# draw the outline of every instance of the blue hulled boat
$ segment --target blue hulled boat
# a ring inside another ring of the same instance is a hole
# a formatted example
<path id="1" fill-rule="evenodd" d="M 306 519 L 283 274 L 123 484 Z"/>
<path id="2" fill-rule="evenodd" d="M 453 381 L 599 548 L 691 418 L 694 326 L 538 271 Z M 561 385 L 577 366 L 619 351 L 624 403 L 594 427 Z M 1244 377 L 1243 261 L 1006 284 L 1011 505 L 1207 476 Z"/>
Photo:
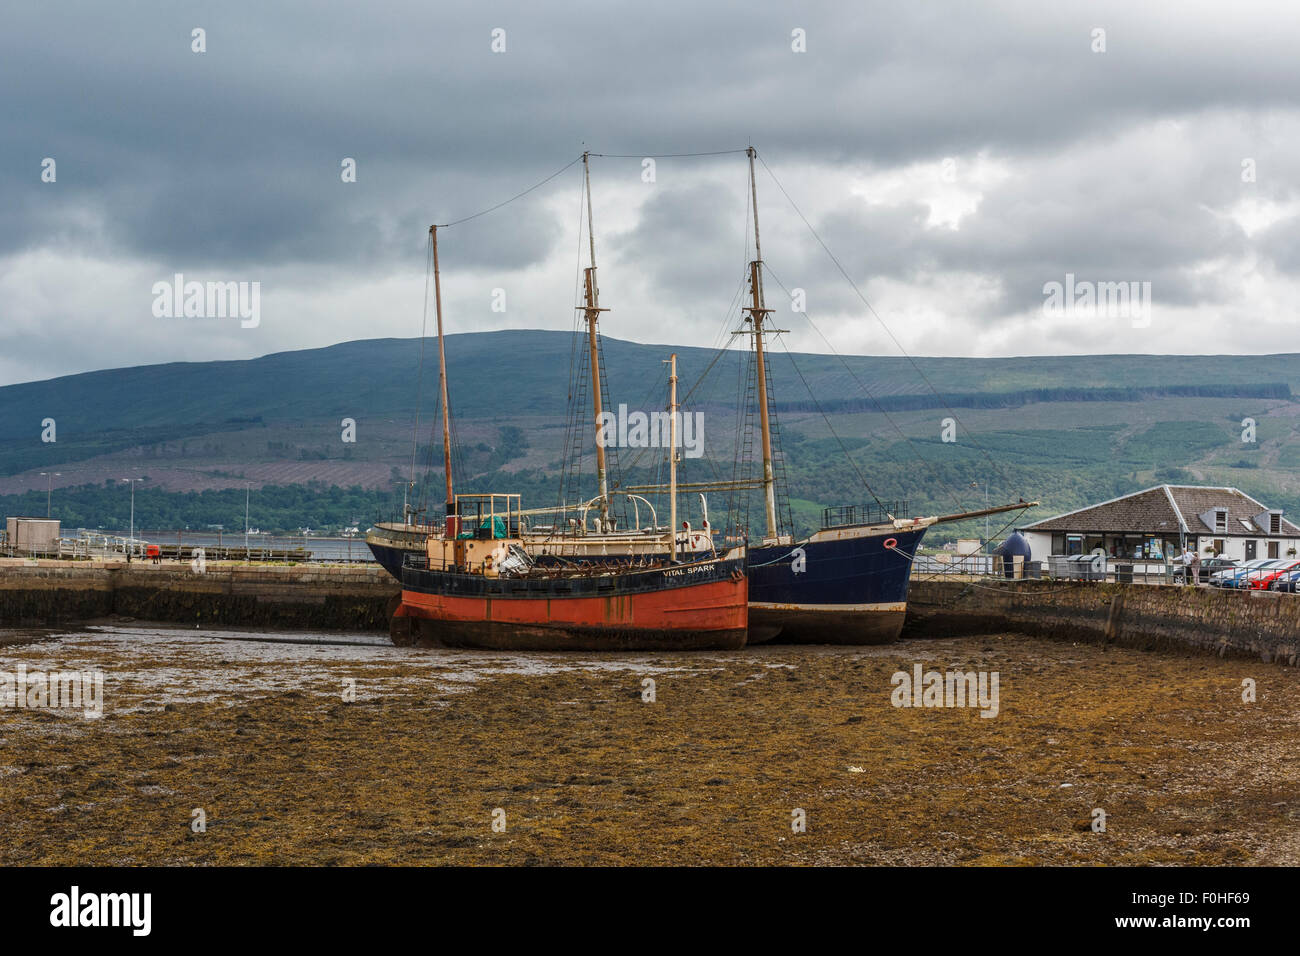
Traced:
<path id="1" fill-rule="evenodd" d="M 821 529 L 798 541 L 779 525 L 765 337 L 782 331 L 765 325 L 772 310 L 765 307 L 757 196 L 754 168 L 755 151 L 748 149 L 756 258 L 748 264 L 750 300 L 741 332 L 752 340 L 757 403 L 761 433 L 762 478 L 752 486 L 763 488 L 765 535 L 760 542 L 749 542 L 750 610 L 750 643 L 768 641 L 850 644 L 885 643 L 896 640 L 903 626 L 912 561 L 927 529 L 937 517 L 908 518 L 905 502 L 862 508 L 852 506 L 825 510 Z"/>
<path id="2" fill-rule="evenodd" d="M 823 528 L 800 542 L 754 546 L 750 553 L 750 642 L 774 641 L 798 643 L 859 644 L 887 643 L 897 639 L 904 622 L 912 558 L 933 518 L 919 519 L 896 519 L 885 524 L 842 525 Z"/>

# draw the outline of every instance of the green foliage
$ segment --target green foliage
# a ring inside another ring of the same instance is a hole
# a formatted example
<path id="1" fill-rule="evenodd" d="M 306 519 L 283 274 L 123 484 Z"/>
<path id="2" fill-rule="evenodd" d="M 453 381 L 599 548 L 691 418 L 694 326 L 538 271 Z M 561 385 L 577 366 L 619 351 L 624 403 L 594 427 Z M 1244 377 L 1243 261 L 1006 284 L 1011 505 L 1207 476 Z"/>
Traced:
<path id="1" fill-rule="evenodd" d="M 1183 468 L 1173 467 L 1156 470 L 1154 474 L 1155 481 L 1162 484 L 1184 485 L 1193 483 L 1194 477 L 1189 471 Z"/>
<path id="2" fill-rule="evenodd" d="M 793 518 L 801 533 L 817 526 L 823 507 L 908 499 L 912 514 L 943 514 L 983 507 L 986 492 L 991 503 L 1038 498 L 1044 505 L 1023 517 L 993 517 L 992 532 L 1163 482 L 1235 483 L 1270 505 L 1300 511 L 1300 498 L 1278 474 L 1300 467 L 1300 440 L 1283 416 L 1268 414 L 1300 387 L 1300 365 L 1293 356 L 1096 356 L 993 359 L 921 358 L 915 361 L 944 394 L 921 393 L 915 367 L 905 358 L 800 355 L 797 374 L 786 355 L 773 354 L 770 371 L 781 419 Z M 340 420 L 410 422 L 418 372 L 419 342 L 387 338 L 275 355 L 245 362 L 184 363 L 107 371 L 0 388 L 0 475 L 33 471 L 131 450 L 133 474 L 189 458 L 208 476 L 240 476 L 251 461 L 375 461 L 394 481 L 379 490 L 321 484 L 269 486 L 253 492 L 251 522 L 267 531 L 332 526 L 399 516 L 410 459 L 409 432 L 382 451 L 377 444 L 344 445 L 330 438 Z M 542 470 L 514 470 L 534 445 L 542 461 L 559 455 L 568 400 L 567 376 L 573 343 L 567 332 L 512 331 L 447 337 L 452 403 L 466 440 L 456 463 L 459 490 L 519 491 L 533 507 L 554 503 L 559 493 L 558 459 Z M 137 526 L 243 527 L 243 490 L 166 493 L 144 484 L 136 489 Z M 667 347 L 603 340 L 611 404 L 659 405 L 664 392 L 662 363 Z M 68 525 L 126 527 L 129 490 L 111 481 L 53 492 L 54 513 Z M 691 401 L 717 422 L 735 421 L 739 354 L 724 355 Z M 441 444 L 432 440 L 416 450 L 426 499 L 439 500 Z M 716 355 L 708 349 L 677 348 L 681 380 L 693 384 Z M 0 498 L 7 512 L 45 514 L 45 489 Z M 933 529 L 929 542 L 984 534 L 983 518 Z M 965 409 L 955 444 L 938 438 L 944 405 Z M 730 433 L 710 431 L 717 471 L 730 478 Z M 730 496 L 734 515 L 762 516 L 756 494 Z M 58 420 L 58 443 L 39 442 L 39 423 L 47 416 Z M 1258 422 L 1259 443 L 1242 445 L 1240 422 L 1249 416 Z M 663 480 L 648 468 L 621 476 L 625 484 Z M 709 506 L 720 526 L 728 497 L 715 492 Z M 816 406 L 829 414 L 844 444 L 828 435 Z M 714 476 L 700 463 L 686 481 Z M 434 374 L 425 362 L 424 395 Z M 433 420 L 426 402 L 420 423 Z"/>
<path id="3" fill-rule="evenodd" d="M 1140 467 L 1158 467 L 1172 461 L 1185 461 L 1199 453 L 1230 446 L 1235 441 L 1239 442 L 1239 435 L 1215 422 L 1200 419 L 1200 421 L 1168 421 L 1155 424 L 1122 442 L 1119 447 L 1118 459 L 1122 462 Z"/>

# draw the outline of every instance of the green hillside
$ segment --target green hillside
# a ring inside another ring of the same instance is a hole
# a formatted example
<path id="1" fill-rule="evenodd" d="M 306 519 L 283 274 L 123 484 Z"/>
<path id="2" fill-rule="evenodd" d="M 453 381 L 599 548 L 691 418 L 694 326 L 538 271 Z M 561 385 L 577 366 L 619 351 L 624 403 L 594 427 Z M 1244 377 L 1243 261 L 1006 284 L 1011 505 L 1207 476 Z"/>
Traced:
<path id="1" fill-rule="evenodd" d="M 774 407 L 780 421 L 793 513 L 803 527 L 815 521 L 821 506 L 909 498 L 913 512 L 950 512 L 1023 497 L 1044 502 L 1039 517 L 1166 480 L 1236 485 L 1275 506 L 1300 512 L 1300 436 L 1293 390 L 1300 387 L 1297 356 L 1100 356 L 985 359 L 789 355 L 777 346 L 771 356 Z M 57 470 L 52 510 L 69 524 L 112 527 L 125 517 L 121 476 L 148 476 L 137 493 L 137 525 L 240 524 L 244 486 L 264 495 L 263 529 L 367 522 L 401 507 L 399 483 L 410 473 L 412 432 L 421 440 L 416 469 L 427 478 L 436 377 L 436 340 L 425 340 L 421 424 L 413 430 L 420 341 L 379 338 L 240 361 L 171 364 L 102 371 L 0 388 L 0 505 L 8 512 L 44 513 L 46 481 L 39 472 Z M 510 331 L 448 336 L 452 403 L 466 481 L 522 489 L 541 504 L 556 498 L 565 443 L 573 337 L 562 332 Z M 743 384 L 739 353 L 608 340 L 603 340 L 610 406 L 661 408 L 666 388 L 663 360 L 675 350 L 689 408 L 703 412 L 710 460 L 685 462 L 688 481 L 731 476 Z M 654 479 L 655 455 L 620 452 L 624 483 Z M 341 421 L 356 420 L 357 442 L 341 442 Z M 42 420 L 56 421 L 57 442 L 41 442 Z M 1255 420 L 1257 442 L 1241 441 L 1245 418 Z M 950 525 L 935 538 L 975 529 Z"/>

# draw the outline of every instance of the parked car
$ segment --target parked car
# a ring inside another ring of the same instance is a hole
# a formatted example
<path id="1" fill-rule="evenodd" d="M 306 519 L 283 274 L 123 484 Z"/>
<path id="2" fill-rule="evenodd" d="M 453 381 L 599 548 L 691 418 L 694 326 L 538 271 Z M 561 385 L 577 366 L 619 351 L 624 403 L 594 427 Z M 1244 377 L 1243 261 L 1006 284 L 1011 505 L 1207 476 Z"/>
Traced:
<path id="1" fill-rule="evenodd" d="M 1223 586 L 1238 589 L 1251 589 L 1255 587 L 1254 582 L 1264 575 L 1272 571 L 1280 571 L 1287 562 L 1280 559 L 1258 559 L 1241 565 L 1230 577 L 1225 579 Z"/>
<path id="2" fill-rule="evenodd" d="M 1210 576 L 1210 584 L 1221 587 L 1235 587 L 1236 579 L 1268 563 L 1272 559 L 1255 559 L 1215 573 Z"/>
<path id="3" fill-rule="evenodd" d="M 1294 593 L 1300 590 L 1300 566 L 1281 575 L 1272 582 L 1269 586 L 1271 590 L 1282 592 L 1287 592 Z"/>
<path id="4" fill-rule="evenodd" d="M 1300 560 L 1292 559 L 1280 559 L 1275 566 L 1261 569 L 1257 572 L 1250 574 L 1243 586 L 1253 589 L 1269 589 L 1272 583 L 1296 568 L 1300 568 Z"/>
<path id="5" fill-rule="evenodd" d="M 1219 570 L 1210 574 L 1207 579 L 1208 583 L 1215 586 L 1224 586 L 1224 582 L 1230 577 L 1242 569 L 1245 564 L 1234 564 L 1233 566 Z"/>
<path id="6" fill-rule="evenodd" d="M 1213 575 L 1223 571 L 1235 568 L 1237 564 L 1236 560 L 1220 557 L 1212 557 L 1203 560 L 1200 564 L 1199 577 L 1200 582 L 1209 582 Z M 1186 570 L 1185 565 L 1175 564 L 1173 575 L 1175 583 L 1182 583 Z"/>

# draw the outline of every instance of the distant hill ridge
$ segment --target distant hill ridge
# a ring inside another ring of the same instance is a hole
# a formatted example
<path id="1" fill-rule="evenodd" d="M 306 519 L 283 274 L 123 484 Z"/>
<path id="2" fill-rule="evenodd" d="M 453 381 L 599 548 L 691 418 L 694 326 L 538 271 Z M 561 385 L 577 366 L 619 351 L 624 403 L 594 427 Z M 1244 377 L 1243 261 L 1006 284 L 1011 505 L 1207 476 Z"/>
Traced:
<path id="1" fill-rule="evenodd" d="M 43 418 L 55 418 L 60 439 L 103 435 L 118 430 L 156 429 L 165 435 L 200 434 L 215 424 L 255 421 L 290 422 L 348 416 L 409 416 L 413 405 L 419 357 L 419 339 L 356 340 L 328 347 L 276 353 L 249 360 L 173 363 L 106 370 L 0 387 L 0 441 L 31 439 Z M 1131 355 L 982 358 L 843 356 L 795 353 L 799 375 L 784 354 L 772 352 L 773 395 L 781 408 L 804 409 L 820 404 L 823 410 L 909 410 L 937 407 L 1006 407 L 1033 402 L 1130 401 L 1156 396 L 1289 398 L 1300 383 L 1300 356 L 1165 356 Z M 448 335 L 447 346 L 453 406 L 460 417 L 494 417 L 510 414 L 564 416 L 573 334 L 559 331 L 518 330 Z M 675 350 L 683 383 L 692 383 L 716 356 L 707 348 L 633 343 L 605 336 L 603 349 L 614 402 L 637 403 L 662 391 L 662 358 Z M 738 354 L 731 353 L 715 365 L 716 402 L 733 403 Z M 437 377 L 431 338 L 425 348 L 425 382 Z M 929 392 L 910 362 L 945 389 L 939 399 Z M 500 389 L 476 388 L 483 380 L 500 383 Z"/>
<path id="2" fill-rule="evenodd" d="M 915 513 L 947 513 L 1002 500 L 1041 500 L 1045 516 L 1163 482 L 1234 485 L 1291 514 L 1300 511 L 1300 356 L 1051 356 L 971 358 L 848 356 L 788 353 L 778 347 L 768 354 L 793 517 L 804 531 L 817 525 L 823 506 L 907 497 Z M 391 338 L 358 341 L 237 361 L 174 363 L 93 372 L 0 388 L 0 505 L 11 514 L 52 512 L 70 524 L 126 528 L 131 499 L 120 479 L 131 474 L 149 479 L 136 496 L 137 518 L 156 527 L 241 526 L 250 485 L 262 528 L 346 526 L 400 513 L 410 468 L 420 340 Z M 509 488 L 535 501 L 555 500 L 569 440 L 566 428 L 574 337 L 570 332 L 526 330 L 458 334 L 446 339 L 463 477 L 481 485 L 474 490 Z M 666 387 L 663 359 L 675 351 L 688 408 L 707 410 L 712 457 L 683 463 L 688 480 L 708 479 L 731 464 L 742 353 L 604 339 L 608 407 L 662 408 Z M 417 454 L 420 487 L 429 487 L 436 384 L 436 339 L 426 339 Z M 616 454 L 616 468 L 643 469 L 639 479 L 654 480 L 654 455 Z M 984 522 L 974 521 L 935 534 L 983 534 Z M 58 442 L 41 442 L 41 422 L 56 419 Z M 345 418 L 356 419 L 355 444 L 341 437 Z M 944 407 L 964 410 L 951 430 Z"/>
<path id="3" fill-rule="evenodd" d="M 1264 383 L 1260 384 L 1206 385 L 1174 385 L 1144 388 L 1077 388 L 1031 389 L 1007 392 L 933 393 L 922 395 L 884 395 L 874 399 L 831 399 L 823 401 L 773 402 L 776 411 L 871 412 L 910 411 L 937 408 L 1013 408 L 1039 402 L 1130 402 L 1161 398 L 1242 398 L 1291 400 L 1291 387 L 1284 383 Z"/>

